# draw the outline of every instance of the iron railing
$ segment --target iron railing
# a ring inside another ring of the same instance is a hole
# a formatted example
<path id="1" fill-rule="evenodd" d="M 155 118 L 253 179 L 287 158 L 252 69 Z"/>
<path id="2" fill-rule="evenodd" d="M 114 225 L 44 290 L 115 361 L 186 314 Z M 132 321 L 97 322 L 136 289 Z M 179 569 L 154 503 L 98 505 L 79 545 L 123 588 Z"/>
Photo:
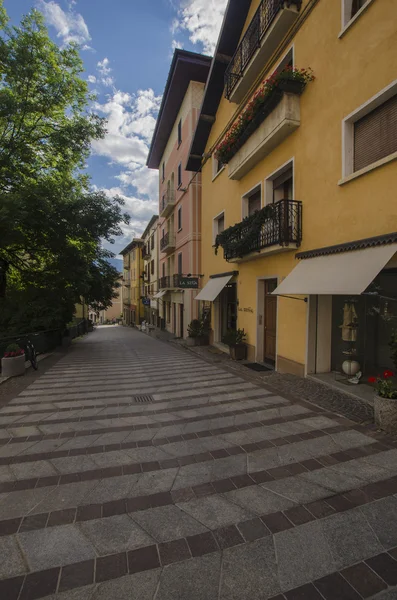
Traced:
<path id="1" fill-rule="evenodd" d="M 171 284 L 171 276 L 164 276 L 160 278 L 158 282 L 159 289 L 168 289 L 172 287 Z"/>
<path id="2" fill-rule="evenodd" d="M 169 247 L 173 247 L 175 244 L 175 237 L 172 233 L 168 232 L 161 238 L 160 243 L 160 250 L 163 251 L 167 248 Z"/>
<path id="3" fill-rule="evenodd" d="M 55 329 L 53 330 L 49 330 L 8 336 L 0 339 L 0 356 L 3 356 L 6 349 L 9 344 L 16 343 L 21 347 L 25 347 L 29 339 L 33 344 L 37 353 L 42 354 L 50 351 L 62 343 L 62 337 L 63 331 L 60 329 Z"/>
<path id="4" fill-rule="evenodd" d="M 175 289 L 180 287 L 180 278 L 184 276 L 181 274 L 173 274 L 175 275 L 171 275 L 165 276 L 159 279 L 159 289 L 163 289 L 166 288 L 171 289 Z"/>
<path id="5" fill-rule="evenodd" d="M 262 0 L 244 36 L 230 62 L 225 73 L 225 97 L 229 99 L 235 87 L 242 76 L 245 69 L 254 54 L 259 47 L 266 32 L 279 12 L 293 3 L 299 11 L 301 6 L 301 0 Z"/>
<path id="6" fill-rule="evenodd" d="M 160 202 L 160 215 L 162 214 L 167 207 L 167 206 L 176 204 L 175 203 L 175 190 L 173 189 L 168 189 L 167 191 L 162 198 Z"/>
<path id="7" fill-rule="evenodd" d="M 285 199 L 273 204 L 271 215 L 263 222 L 258 230 L 253 231 L 253 224 L 257 217 L 257 213 L 241 222 L 239 227 L 234 226 L 230 228 L 230 236 L 227 235 L 227 228 L 222 234 L 222 245 L 224 252 L 224 258 L 228 261 L 235 259 L 241 258 L 253 252 L 258 252 L 263 249 L 276 245 L 285 246 L 292 244 L 299 246 L 302 240 L 302 202 L 295 200 L 287 200 Z M 264 207 L 260 212 L 268 211 L 268 207 Z"/>

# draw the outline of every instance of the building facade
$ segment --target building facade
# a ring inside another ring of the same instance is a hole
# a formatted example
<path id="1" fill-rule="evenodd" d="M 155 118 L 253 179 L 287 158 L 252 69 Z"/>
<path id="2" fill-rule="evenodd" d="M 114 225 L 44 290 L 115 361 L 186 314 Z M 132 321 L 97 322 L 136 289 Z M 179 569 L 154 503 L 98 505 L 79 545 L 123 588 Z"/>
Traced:
<path id="1" fill-rule="evenodd" d="M 159 310 L 163 326 L 177 337 L 187 337 L 187 328 L 191 320 L 197 317 L 198 306 L 194 299 L 201 283 L 201 175 L 192 176 L 185 168 L 192 137 L 197 121 L 211 60 L 209 57 L 177 49 L 174 55 L 149 153 L 147 164 L 150 168 L 159 169 L 159 288 L 155 298 L 159 303 Z"/>
<path id="2" fill-rule="evenodd" d="M 112 305 L 108 309 L 100 311 L 98 313 L 94 311 L 92 307 L 89 307 L 89 317 L 92 322 L 100 324 L 106 323 L 121 319 L 123 318 L 123 310 L 124 306 L 123 301 L 123 276 L 121 273 L 118 281 L 119 287 L 115 287 L 113 290 L 115 296 L 112 301 Z"/>
<path id="3" fill-rule="evenodd" d="M 146 228 L 142 236 L 143 243 L 142 252 L 144 276 L 144 294 L 142 299 L 144 314 L 144 319 L 147 323 L 160 328 L 159 315 L 159 300 L 154 298 L 158 291 L 159 246 L 159 219 L 158 215 L 153 215 Z"/>
<path id="4" fill-rule="evenodd" d="M 123 324 L 128 325 L 136 326 L 140 324 L 144 318 L 144 306 L 143 302 L 144 292 L 144 265 L 142 256 L 143 240 L 139 238 L 134 238 L 120 253 L 123 257 Z"/>
<path id="5" fill-rule="evenodd" d="M 397 327 L 397 46 L 394 0 L 359 0 L 301 0 L 277 3 L 271 0 L 230 0 L 221 30 L 186 168 L 202 172 L 202 269 L 205 285 L 197 297 L 201 308 L 211 312 L 213 342 L 222 348 L 222 339 L 228 329 L 243 328 L 247 334 L 248 358 L 278 370 L 303 375 L 343 371 L 349 377 L 359 370 L 369 375 L 391 365 L 388 343 L 392 329 Z M 316 79 L 310 78 L 310 71 L 296 72 L 310 67 Z"/>

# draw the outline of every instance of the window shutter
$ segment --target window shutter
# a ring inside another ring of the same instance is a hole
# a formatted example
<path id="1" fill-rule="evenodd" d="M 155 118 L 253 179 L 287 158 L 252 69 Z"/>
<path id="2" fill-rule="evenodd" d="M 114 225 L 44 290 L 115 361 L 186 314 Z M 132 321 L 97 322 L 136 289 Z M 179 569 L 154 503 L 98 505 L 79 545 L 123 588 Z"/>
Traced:
<path id="1" fill-rule="evenodd" d="M 357 171 L 397 151 L 397 95 L 391 98 L 371 112 L 360 119 L 354 125 L 354 171 Z"/>

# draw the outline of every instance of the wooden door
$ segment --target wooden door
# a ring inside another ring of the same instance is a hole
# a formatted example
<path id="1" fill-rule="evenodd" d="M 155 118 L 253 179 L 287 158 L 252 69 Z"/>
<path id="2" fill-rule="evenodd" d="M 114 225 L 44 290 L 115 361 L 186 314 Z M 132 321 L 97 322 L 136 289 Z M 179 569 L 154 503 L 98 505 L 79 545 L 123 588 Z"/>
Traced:
<path id="1" fill-rule="evenodd" d="M 271 295 L 277 286 L 277 280 L 273 279 L 265 280 L 265 293 L 264 300 L 265 304 L 264 309 L 264 360 L 273 364 L 275 363 L 276 357 L 277 320 L 277 297 Z"/>

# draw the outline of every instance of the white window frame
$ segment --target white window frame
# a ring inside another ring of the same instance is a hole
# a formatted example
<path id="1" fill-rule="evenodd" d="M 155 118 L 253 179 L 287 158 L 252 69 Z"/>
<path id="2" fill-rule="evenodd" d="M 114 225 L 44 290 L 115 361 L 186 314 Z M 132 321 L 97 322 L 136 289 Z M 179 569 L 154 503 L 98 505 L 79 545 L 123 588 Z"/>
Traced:
<path id="1" fill-rule="evenodd" d="M 222 173 L 225 168 L 226 165 L 224 163 L 222 166 L 218 171 L 217 169 L 219 161 L 218 160 L 215 156 L 215 153 L 213 153 L 212 156 L 212 181 L 213 181 Z"/>
<path id="2" fill-rule="evenodd" d="M 281 165 L 274 171 L 267 176 L 264 181 L 264 206 L 268 205 L 273 203 L 273 181 L 281 175 L 290 168 L 292 167 L 293 179 L 293 186 L 292 195 L 295 200 L 295 158 L 293 157 Z"/>
<path id="3" fill-rule="evenodd" d="M 215 245 L 215 241 L 218 234 L 218 220 L 223 216 L 224 220 L 225 218 L 225 210 L 222 210 L 221 212 L 216 215 L 213 219 L 213 238 L 212 242 L 213 246 Z"/>
<path id="4" fill-rule="evenodd" d="M 260 190 L 261 194 L 261 208 L 263 208 L 263 188 L 261 180 L 259 183 L 258 183 L 249 190 L 241 197 L 242 215 L 242 220 L 248 216 L 249 206 L 249 199 L 253 194 L 259 190 Z"/>
<path id="5" fill-rule="evenodd" d="M 360 8 L 354 16 L 350 18 L 349 15 L 351 14 L 352 4 L 353 0 L 341 0 L 341 30 L 338 36 L 340 39 L 345 33 L 368 8 L 374 0 L 367 0 L 365 4 Z"/>
<path id="6" fill-rule="evenodd" d="M 360 119 L 368 114 L 388 100 L 397 94 L 397 79 L 384 88 L 363 104 L 352 112 L 342 120 L 342 179 L 337 183 L 341 185 L 391 161 L 397 159 L 397 152 L 391 154 L 357 171 L 354 171 L 354 124 Z"/>

